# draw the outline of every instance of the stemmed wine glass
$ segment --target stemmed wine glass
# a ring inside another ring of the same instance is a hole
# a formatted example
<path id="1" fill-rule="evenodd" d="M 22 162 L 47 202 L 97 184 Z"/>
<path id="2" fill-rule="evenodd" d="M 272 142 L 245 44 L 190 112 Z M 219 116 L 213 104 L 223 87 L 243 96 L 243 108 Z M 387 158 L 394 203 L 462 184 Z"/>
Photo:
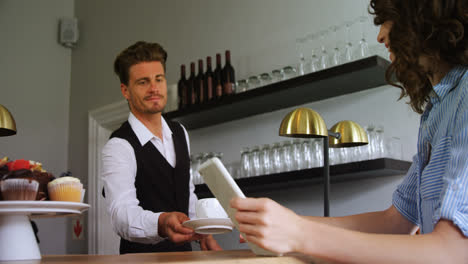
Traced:
<path id="1" fill-rule="evenodd" d="M 359 42 L 360 48 L 359 50 L 360 54 L 359 54 L 361 58 L 365 58 L 365 57 L 369 56 L 369 47 L 365 37 L 365 31 L 364 26 L 365 28 L 365 23 L 368 19 L 368 17 L 366 16 L 360 16 L 358 19 L 360 26 L 361 34 L 361 38 Z"/>
<path id="2" fill-rule="evenodd" d="M 320 34 L 321 50 L 320 63 L 321 69 L 325 69 L 329 67 L 330 63 L 329 60 L 329 56 L 326 50 L 326 46 L 325 41 L 326 37 L 328 34 L 328 30 L 323 30 L 318 34 Z"/>
<path id="3" fill-rule="evenodd" d="M 307 42 L 307 38 L 305 37 L 303 38 L 297 38 L 296 41 L 296 46 L 297 52 L 299 56 L 299 63 L 297 68 L 299 76 L 300 75 L 304 75 L 306 72 L 306 60 L 304 54 L 305 46 Z"/>
<path id="4" fill-rule="evenodd" d="M 344 57 L 346 62 L 349 62 L 353 60 L 352 44 L 350 39 L 351 31 L 351 27 L 353 24 L 353 22 L 352 21 L 348 21 L 344 23 L 345 27 L 345 48 Z"/>
<path id="5" fill-rule="evenodd" d="M 335 66 L 341 64 L 341 56 L 339 48 L 338 39 L 338 38 L 337 34 L 340 29 L 340 27 L 335 25 L 330 28 L 330 29 L 333 33 L 334 42 L 335 44 L 333 49 L 332 60 L 332 64 Z"/>
<path id="6" fill-rule="evenodd" d="M 312 33 L 307 36 L 307 41 L 309 42 L 310 46 L 311 53 L 311 57 L 310 72 L 315 72 L 319 70 L 320 69 L 319 66 L 320 60 L 315 51 L 315 46 L 314 42 L 317 40 L 318 36 L 318 34 L 316 33 Z"/>

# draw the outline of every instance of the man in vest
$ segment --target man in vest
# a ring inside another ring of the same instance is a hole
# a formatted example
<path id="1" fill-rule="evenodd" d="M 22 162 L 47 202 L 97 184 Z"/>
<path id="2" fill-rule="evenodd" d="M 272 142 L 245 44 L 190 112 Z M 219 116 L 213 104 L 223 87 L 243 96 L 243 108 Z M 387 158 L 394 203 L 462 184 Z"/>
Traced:
<path id="1" fill-rule="evenodd" d="M 102 176 L 107 204 L 113 228 L 121 238 L 120 247 L 120 254 L 131 253 L 185 251 L 191 251 L 190 241 L 199 241 L 202 250 L 222 250 L 212 236 L 204 236 L 194 233 L 192 229 L 184 227 L 182 223 L 195 216 L 195 204 L 197 200 L 190 174 L 189 145 L 188 134 L 181 124 L 165 120 L 161 115 L 167 101 L 167 85 L 165 75 L 165 63 L 168 55 L 159 44 L 139 41 L 120 53 L 114 63 L 114 71 L 119 76 L 122 95 L 127 99 L 130 110 L 128 121 L 115 131 L 102 150 Z"/>

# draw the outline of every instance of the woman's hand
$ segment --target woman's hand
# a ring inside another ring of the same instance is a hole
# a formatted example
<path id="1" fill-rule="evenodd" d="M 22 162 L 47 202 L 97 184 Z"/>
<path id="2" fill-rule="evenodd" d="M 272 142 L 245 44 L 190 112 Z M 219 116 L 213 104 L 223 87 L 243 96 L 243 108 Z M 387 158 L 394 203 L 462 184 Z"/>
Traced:
<path id="1" fill-rule="evenodd" d="M 290 210 L 282 206 L 270 199 L 264 198 L 235 198 L 231 200 L 231 207 L 237 210 L 235 217 L 239 224 L 239 230 L 247 241 L 252 242 L 265 249 L 279 253 L 285 253 L 299 251 L 302 243 L 306 236 L 303 232 L 302 227 L 307 221 Z"/>

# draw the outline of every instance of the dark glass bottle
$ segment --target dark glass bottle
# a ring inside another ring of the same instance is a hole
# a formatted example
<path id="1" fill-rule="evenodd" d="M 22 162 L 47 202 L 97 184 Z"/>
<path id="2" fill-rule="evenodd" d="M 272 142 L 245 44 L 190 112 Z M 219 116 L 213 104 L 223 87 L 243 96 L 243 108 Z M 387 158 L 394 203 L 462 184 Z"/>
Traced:
<path id="1" fill-rule="evenodd" d="M 196 84 L 195 67 L 195 63 L 193 62 L 191 62 L 190 67 L 190 75 L 188 81 L 188 91 L 189 91 L 188 95 L 189 101 L 189 105 L 194 105 L 198 103 L 198 98 L 196 90 Z"/>
<path id="2" fill-rule="evenodd" d="M 198 103 L 204 103 L 206 100 L 205 88 L 204 81 L 204 77 L 203 60 L 199 59 L 201 60 L 198 60 L 198 69 L 199 71 L 197 76 L 196 77 L 196 90 L 198 97 Z"/>
<path id="3" fill-rule="evenodd" d="M 186 76 L 186 70 L 185 65 L 181 65 L 181 69 L 180 74 L 181 74 L 180 78 L 178 82 L 178 105 L 179 109 L 182 109 L 187 107 L 188 105 L 188 88 Z"/>
<path id="4" fill-rule="evenodd" d="M 214 97 L 216 98 L 220 98 L 223 94 L 222 73 L 221 54 L 217 53 L 216 56 L 216 67 L 213 74 Z"/>
<path id="5" fill-rule="evenodd" d="M 214 85 L 214 81 L 212 69 L 211 58 L 209 55 L 206 59 L 207 67 L 207 69 L 204 76 L 205 92 L 207 102 L 208 101 L 212 100 L 214 97 L 214 88 L 213 90 Z"/>
<path id="6" fill-rule="evenodd" d="M 235 91 L 235 73 L 234 69 L 231 64 L 230 50 L 226 50 L 225 55 L 225 65 L 222 71 L 223 94 L 224 95 L 230 95 L 234 93 Z"/>

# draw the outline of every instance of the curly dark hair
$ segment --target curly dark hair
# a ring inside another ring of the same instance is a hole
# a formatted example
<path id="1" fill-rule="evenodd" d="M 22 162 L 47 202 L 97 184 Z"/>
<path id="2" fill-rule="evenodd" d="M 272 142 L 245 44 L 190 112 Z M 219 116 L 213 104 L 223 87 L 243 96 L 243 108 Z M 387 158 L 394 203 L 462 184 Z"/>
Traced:
<path id="1" fill-rule="evenodd" d="M 167 53 L 162 46 L 157 43 L 150 43 L 142 41 L 137 42 L 121 52 L 116 58 L 114 62 L 114 71 L 118 76 L 122 84 L 128 85 L 129 77 L 129 71 L 130 67 L 136 64 L 143 62 L 159 61 L 162 65 L 165 72 L 166 67 Z"/>
<path id="2" fill-rule="evenodd" d="M 400 99 L 407 96 L 411 99 L 409 103 L 415 112 L 422 113 L 429 98 L 429 94 L 433 89 L 428 77 L 431 76 L 439 63 L 447 64 L 452 67 L 456 65 L 468 65 L 468 0 L 370 0 L 370 6 L 373 10 L 368 11 L 374 16 L 374 25 L 381 25 L 386 21 L 392 21 L 393 25 L 389 34 L 390 45 L 395 58 L 386 72 L 386 78 L 388 83 L 401 89 Z M 419 62 L 421 56 L 428 58 L 432 66 L 428 69 L 421 66 Z"/>

